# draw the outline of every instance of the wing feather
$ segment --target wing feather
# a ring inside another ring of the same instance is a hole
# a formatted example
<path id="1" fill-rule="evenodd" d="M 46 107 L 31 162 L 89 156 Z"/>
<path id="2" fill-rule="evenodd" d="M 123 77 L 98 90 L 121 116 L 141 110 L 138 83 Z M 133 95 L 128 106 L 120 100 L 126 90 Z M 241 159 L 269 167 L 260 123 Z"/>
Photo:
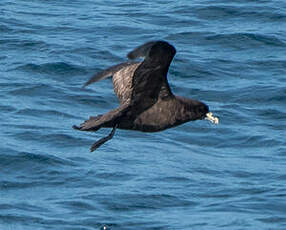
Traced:
<path id="1" fill-rule="evenodd" d="M 141 57 L 146 57 L 148 54 L 153 45 L 156 44 L 157 41 L 151 41 L 149 42 L 148 42 L 144 44 L 137 47 L 133 50 L 127 54 L 128 59 L 132 59 L 131 60 Z"/>
<path id="2" fill-rule="evenodd" d="M 87 120 L 78 126 L 75 126 L 74 124 L 73 128 L 78 130 L 85 131 L 96 131 L 102 127 L 114 127 L 120 119 L 123 116 L 131 109 L 130 100 L 127 100 L 126 102 L 119 107 L 108 112 L 102 115 L 97 116 L 95 117 L 91 117 Z"/>
<path id="3" fill-rule="evenodd" d="M 149 107 L 156 103 L 159 97 L 162 98 L 173 96 L 167 80 L 167 75 L 170 64 L 176 52 L 175 48 L 167 42 L 158 41 L 156 42 L 152 42 L 146 43 L 130 52 L 133 56 L 141 55 L 145 52 L 146 56 L 144 60 L 136 70 L 133 77 L 132 87 L 132 91 L 131 100 L 134 105 L 138 104 L 140 109 L 145 110 Z"/>
<path id="4" fill-rule="evenodd" d="M 126 67 L 135 64 L 132 62 L 124 62 L 110 67 L 98 73 L 90 78 L 83 86 L 83 88 L 84 88 L 89 85 L 93 83 L 104 79 L 113 75 L 120 70 Z"/>

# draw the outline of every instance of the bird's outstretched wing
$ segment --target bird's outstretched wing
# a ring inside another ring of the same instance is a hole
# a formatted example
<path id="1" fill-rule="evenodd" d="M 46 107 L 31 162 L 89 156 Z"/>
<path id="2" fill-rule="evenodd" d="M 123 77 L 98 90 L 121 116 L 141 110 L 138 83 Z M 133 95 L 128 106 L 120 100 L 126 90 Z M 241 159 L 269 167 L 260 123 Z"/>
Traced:
<path id="1" fill-rule="evenodd" d="M 83 86 L 83 88 L 84 88 L 89 85 L 93 83 L 104 79 L 113 75 L 117 72 L 126 67 L 134 64 L 134 62 L 124 62 L 110 67 L 96 74 L 89 79 Z"/>
<path id="2" fill-rule="evenodd" d="M 151 42 L 144 43 L 144 44 L 137 47 L 133 50 L 127 54 L 128 59 L 133 60 L 140 57 L 146 57 L 148 54 L 151 48 L 154 44 L 156 44 L 157 41 L 149 41 Z"/>
<path id="3" fill-rule="evenodd" d="M 96 117 L 91 117 L 87 120 L 78 126 L 74 125 L 73 128 L 82 131 L 96 131 L 101 128 L 104 127 L 114 127 L 120 122 L 120 118 L 125 115 L 125 113 L 129 111 L 131 107 L 130 103 L 130 99 L 123 104 L 119 107 L 108 112 L 102 115 L 94 116 Z"/>
<path id="4" fill-rule="evenodd" d="M 173 95 L 170 89 L 167 79 L 167 75 L 170 64 L 176 52 L 175 48 L 167 42 L 163 41 L 152 41 L 144 44 L 136 48 L 128 54 L 128 58 L 130 56 L 132 57 L 145 56 L 144 60 L 138 67 L 135 71 L 133 78 L 132 87 L 131 104 L 139 104 L 140 109 L 145 110 L 149 107 L 156 103 L 159 97 L 164 98 L 169 97 Z"/>

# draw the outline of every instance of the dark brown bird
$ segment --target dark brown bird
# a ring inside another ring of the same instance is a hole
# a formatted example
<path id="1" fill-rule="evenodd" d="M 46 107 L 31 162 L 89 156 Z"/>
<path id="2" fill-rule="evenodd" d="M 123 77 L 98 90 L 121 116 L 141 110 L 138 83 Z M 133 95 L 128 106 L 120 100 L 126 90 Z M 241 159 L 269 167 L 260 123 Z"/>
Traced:
<path id="1" fill-rule="evenodd" d="M 171 90 L 167 80 L 167 75 L 170 64 L 176 52 L 175 47 L 164 41 L 154 41 L 143 44 L 129 53 L 127 57 L 132 60 L 139 57 L 146 57 L 142 62 L 126 62 L 111 67 L 97 74 L 84 84 L 84 87 L 92 83 L 106 78 L 112 75 L 114 90 L 120 102 L 120 106 L 107 113 L 93 117 L 91 117 L 79 126 L 73 126 L 74 129 L 85 131 L 96 131 L 102 128 L 112 128 L 110 134 L 96 142 L 91 146 L 90 150 L 93 151 L 104 143 L 112 138 L 115 132 L 116 128 L 122 129 L 143 131 L 144 132 L 155 132 L 164 130 L 168 128 L 174 127 L 189 121 L 200 119 L 207 119 L 214 123 L 218 124 L 218 118 L 212 116 L 207 105 L 199 101 L 174 95 Z"/>

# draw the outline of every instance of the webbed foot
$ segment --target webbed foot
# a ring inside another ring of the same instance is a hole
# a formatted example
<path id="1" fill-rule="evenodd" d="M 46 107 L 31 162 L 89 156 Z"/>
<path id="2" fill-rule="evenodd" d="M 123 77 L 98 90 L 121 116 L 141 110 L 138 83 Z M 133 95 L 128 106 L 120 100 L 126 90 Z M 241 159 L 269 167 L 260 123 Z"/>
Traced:
<path id="1" fill-rule="evenodd" d="M 103 144 L 109 140 L 112 139 L 113 135 L 114 136 L 116 129 L 118 125 L 116 124 L 113 128 L 111 132 L 110 132 L 108 136 L 102 138 L 96 142 L 90 147 L 90 151 L 92 152 L 102 145 Z"/>

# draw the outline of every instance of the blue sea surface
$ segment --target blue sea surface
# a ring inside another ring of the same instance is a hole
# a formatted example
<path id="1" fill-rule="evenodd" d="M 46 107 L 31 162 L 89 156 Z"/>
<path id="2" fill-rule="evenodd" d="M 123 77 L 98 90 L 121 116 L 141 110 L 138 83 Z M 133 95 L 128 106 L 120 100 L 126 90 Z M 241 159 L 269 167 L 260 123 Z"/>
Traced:
<path id="1" fill-rule="evenodd" d="M 0 217 L 0 230 L 89 230 L 98 229 L 119 230 L 210 230 L 222 229 L 233 230 L 286 230 L 286 1 L 217 0 L 190 1 L 184 0 L 125 1 L 105 0 L 45 1 L 27 0 L 23 1 L 1 0 L 0 5 Z M 126 53 L 145 42 L 159 39 L 165 40 L 176 46 L 177 52 L 168 75 L 170 85 L 175 94 L 203 101 L 209 105 L 211 111 L 221 119 L 218 127 L 206 121 L 195 121 L 158 133 L 144 133 L 117 129 L 114 138 L 94 152 L 89 152 L 90 145 L 111 131 L 106 128 L 94 133 L 72 130 L 72 125 L 79 124 L 90 116 L 104 113 L 118 106 L 118 100 L 114 94 L 111 80 L 107 79 L 84 89 L 80 88 L 93 74 L 110 66 L 126 61 Z"/>

